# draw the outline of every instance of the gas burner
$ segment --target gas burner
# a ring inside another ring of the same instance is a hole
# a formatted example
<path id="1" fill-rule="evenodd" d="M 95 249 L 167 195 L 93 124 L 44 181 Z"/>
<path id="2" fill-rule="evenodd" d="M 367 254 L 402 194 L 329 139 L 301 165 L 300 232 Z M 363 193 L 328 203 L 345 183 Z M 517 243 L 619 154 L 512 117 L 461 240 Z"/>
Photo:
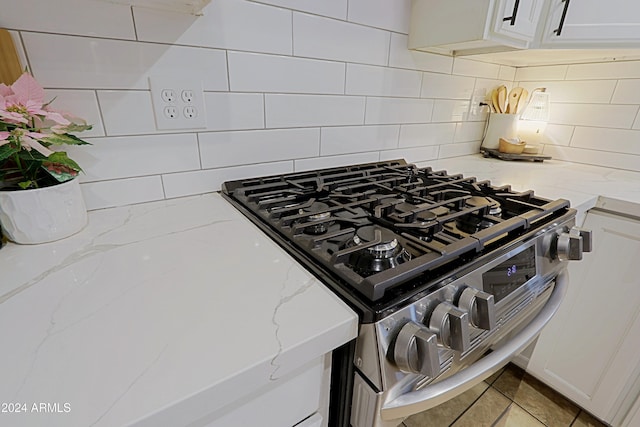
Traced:
<path id="1" fill-rule="evenodd" d="M 456 225 L 458 230 L 468 234 L 473 234 L 482 230 L 490 227 L 495 224 L 490 221 L 486 220 L 485 218 L 476 216 L 477 215 L 468 214 L 455 219 Z"/>
<path id="2" fill-rule="evenodd" d="M 299 209 L 298 213 L 302 215 L 308 215 L 298 223 L 309 223 L 309 225 L 304 227 L 304 234 L 319 235 L 326 233 L 330 225 L 334 222 L 326 220 L 331 217 L 331 213 L 327 204 L 322 202 L 314 202 L 307 206 Z"/>
<path id="3" fill-rule="evenodd" d="M 395 234 L 388 230 L 374 226 L 365 226 L 358 228 L 352 240 L 351 245 L 355 247 L 362 246 L 362 250 L 356 251 L 352 253 L 349 259 L 349 263 L 354 270 L 361 275 L 366 276 L 386 270 L 397 266 L 411 259 L 410 254 L 404 249 L 398 241 Z"/>
<path id="4" fill-rule="evenodd" d="M 499 202 L 489 197 L 473 196 L 466 200 L 466 204 L 469 206 L 476 207 L 488 206 L 487 214 L 494 216 L 501 216 L 502 211 L 501 206 Z"/>

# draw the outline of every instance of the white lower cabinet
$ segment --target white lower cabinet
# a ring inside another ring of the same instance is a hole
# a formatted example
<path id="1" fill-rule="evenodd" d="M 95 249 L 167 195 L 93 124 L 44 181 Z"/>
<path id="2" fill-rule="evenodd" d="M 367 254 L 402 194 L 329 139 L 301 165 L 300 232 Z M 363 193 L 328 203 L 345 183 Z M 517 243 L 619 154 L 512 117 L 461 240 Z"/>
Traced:
<path id="1" fill-rule="evenodd" d="M 587 215 L 583 227 L 593 231 L 593 252 L 585 254 L 581 262 L 572 261 L 569 265 L 570 286 L 562 306 L 538 339 L 527 367 L 528 371 L 602 420 L 613 425 L 620 425 L 634 403 L 640 390 L 640 276 L 637 271 L 640 260 L 640 220 L 596 210 L 592 210 Z"/>
<path id="2" fill-rule="evenodd" d="M 213 414 L 214 419 L 192 424 L 204 427 L 256 426 L 265 427 L 323 427 L 327 426 L 328 397 L 330 378 L 330 354 L 320 358 L 284 379 L 275 380 L 273 386 L 256 390 L 250 394 L 244 399 L 219 413 Z"/>

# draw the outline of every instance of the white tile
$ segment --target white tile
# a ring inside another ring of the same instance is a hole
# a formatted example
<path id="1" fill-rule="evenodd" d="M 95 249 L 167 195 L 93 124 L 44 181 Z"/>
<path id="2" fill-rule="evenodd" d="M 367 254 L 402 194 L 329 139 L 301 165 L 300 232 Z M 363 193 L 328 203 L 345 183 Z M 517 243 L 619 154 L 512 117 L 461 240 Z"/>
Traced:
<path id="1" fill-rule="evenodd" d="M 498 75 L 498 79 L 502 80 L 506 80 L 512 82 L 515 80 L 516 72 L 516 67 L 501 65 L 500 70 Z"/>
<path id="2" fill-rule="evenodd" d="M 325 0 L 321 1 L 315 0 L 253 0 L 255 1 L 304 12 L 331 17 L 343 20 L 346 20 L 347 16 L 347 0 Z"/>
<path id="3" fill-rule="evenodd" d="M 88 210 L 100 209 L 105 208 L 147 202 L 164 199 L 164 194 L 160 175 L 152 176 L 93 182 L 81 184 L 82 193 Z"/>
<path id="4" fill-rule="evenodd" d="M 434 105 L 432 119 L 433 122 L 453 122 L 466 120 L 470 105 L 470 100 L 454 100 L 436 99 Z M 486 114 L 482 117 L 486 118 Z"/>
<path id="5" fill-rule="evenodd" d="M 508 91 L 514 87 L 514 83 L 502 80 L 490 79 L 477 78 L 475 83 L 474 90 L 473 94 L 484 94 L 487 100 L 490 99 L 490 95 L 493 89 L 497 88 L 501 85 L 506 86 Z"/>
<path id="6" fill-rule="evenodd" d="M 71 157 L 78 162 L 85 172 L 81 177 L 81 182 L 88 182 L 133 177 L 199 169 L 200 165 L 196 136 L 195 134 L 176 134 L 174 135 L 153 135 L 129 137 L 117 137 L 95 138 L 89 139 L 91 146 L 77 146 L 69 147 L 68 152 Z"/>
<path id="7" fill-rule="evenodd" d="M 44 1 L 40 0 L 24 0 L 14 1 L 8 0 L 1 6 L 2 12 L 0 16 L 0 28 L 10 28 L 18 30 L 30 30 L 42 32 L 58 33 L 135 40 L 134 26 L 129 6 L 101 1 L 69 0 Z"/>
<path id="8" fill-rule="evenodd" d="M 18 31 L 9 31 L 10 36 L 11 35 L 21 67 L 21 69 L 29 71 L 27 58 L 26 55 L 23 44 Z"/>
<path id="9" fill-rule="evenodd" d="M 418 71 L 407 70 L 356 64 L 347 64 L 346 85 L 346 93 L 356 95 L 386 96 L 409 97 L 419 97 L 422 77 L 422 73 Z"/>
<path id="10" fill-rule="evenodd" d="M 32 33 L 22 33 L 35 77 L 44 87 L 59 88 L 114 89 L 149 89 L 148 76 L 179 74 L 201 79 L 205 90 L 220 91 L 228 90 L 226 59 L 224 51 L 136 42 Z"/>
<path id="11" fill-rule="evenodd" d="M 207 116 L 207 130 L 231 130 L 254 129 L 264 128 L 264 100 L 262 94 L 243 93 L 205 92 L 204 97 Z"/>
<path id="12" fill-rule="evenodd" d="M 292 54 L 291 19 L 291 11 L 248 1 L 226 0 L 214 0 L 203 11 L 203 15 L 199 16 L 154 10 L 145 8 L 134 8 L 137 34 L 140 41 L 152 41 L 165 43 L 252 51 L 267 53 Z"/>
<path id="13" fill-rule="evenodd" d="M 631 79 L 629 80 L 619 80 L 618 82 L 611 102 L 615 104 L 640 104 L 640 79 Z M 640 74 L 637 76 L 640 77 Z"/>
<path id="14" fill-rule="evenodd" d="M 357 63 L 363 63 L 375 65 L 386 65 L 388 60 L 389 42 L 390 37 L 389 32 L 342 21 L 294 12 L 293 19 L 293 39 L 294 55 L 298 56 L 346 61 Z"/>
<path id="15" fill-rule="evenodd" d="M 466 76 L 490 79 L 499 79 L 500 65 L 477 61 L 459 57 L 454 58 L 452 74 Z"/>
<path id="16" fill-rule="evenodd" d="M 228 54 L 230 87 L 230 91 L 253 92 L 315 93 L 322 94 L 344 94 L 345 76 L 345 67 L 344 63 L 279 56 L 237 52 L 230 52 Z"/>
<path id="17" fill-rule="evenodd" d="M 45 91 L 45 100 L 54 100 L 49 106 L 52 110 L 69 114 L 83 119 L 94 127 L 90 130 L 75 135 L 81 138 L 95 136 L 104 136 L 105 134 L 96 97 L 96 92 L 87 90 L 56 90 L 50 89 Z"/>
<path id="18" fill-rule="evenodd" d="M 330 127 L 321 129 L 321 147 L 320 152 L 321 156 L 362 152 L 397 148 L 400 125 L 387 125 L 385 126 L 364 126 Z"/>
<path id="19" fill-rule="evenodd" d="M 293 172 L 293 161 L 281 162 L 248 165 L 226 168 L 194 171 L 190 172 L 167 174 L 162 176 L 165 194 L 167 198 L 172 198 L 218 191 L 220 191 L 222 183 L 228 181 L 256 177 L 288 173 Z"/>
<path id="20" fill-rule="evenodd" d="M 348 5 L 348 20 L 366 25 L 385 29 L 405 34 L 409 33 L 410 0 L 349 0 Z"/>
<path id="21" fill-rule="evenodd" d="M 486 127 L 484 122 L 465 122 L 461 123 L 457 123 L 453 142 L 456 143 L 463 142 L 476 141 L 480 141 L 482 138 Z"/>
<path id="22" fill-rule="evenodd" d="M 578 148 L 582 148 L 612 152 L 640 155 L 640 130 L 612 129 L 584 127 L 576 127 L 570 146 Z"/>
<path id="23" fill-rule="evenodd" d="M 579 64 L 569 65 L 566 80 L 608 79 L 614 79 L 637 78 L 640 76 L 640 61 L 625 61 L 621 62 L 609 62 L 601 63 Z"/>
<path id="24" fill-rule="evenodd" d="M 467 142 L 444 145 L 440 146 L 439 157 L 440 159 L 445 158 L 464 156 L 479 153 L 481 141 L 472 141 L 471 142 Z"/>
<path id="25" fill-rule="evenodd" d="M 410 163 L 429 160 L 433 160 L 438 158 L 439 146 L 427 146 L 423 147 L 407 148 L 402 149 L 390 150 L 380 152 L 380 161 L 388 160 L 403 159 Z"/>
<path id="26" fill-rule="evenodd" d="M 364 123 L 364 114 L 365 98 L 353 96 L 313 95 L 296 95 L 268 94 L 265 97 L 266 113 L 266 126 L 267 128 L 343 125 L 355 125 Z"/>
<path id="27" fill-rule="evenodd" d="M 319 152 L 320 138 L 320 129 L 305 129 L 265 130 L 227 132 L 199 133 L 199 139 L 200 153 L 203 169 L 225 167 L 245 164 L 269 162 L 317 156 Z"/>
<path id="28" fill-rule="evenodd" d="M 465 99 L 470 99 L 475 85 L 475 79 L 471 77 L 457 76 L 425 72 L 423 77 L 421 97 L 426 98 Z"/>
<path id="29" fill-rule="evenodd" d="M 433 124 L 416 124 L 402 125 L 400 130 L 399 147 L 411 147 L 429 145 L 439 145 L 452 143 L 455 133 L 456 123 L 435 123 Z"/>
<path id="30" fill-rule="evenodd" d="M 636 118 L 632 127 L 634 129 L 640 129 L 640 110 L 636 116 Z"/>
<path id="31" fill-rule="evenodd" d="M 638 111 L 638 106 L 628 105 L 581 104 L 566 104 L 552 103 L 550 110 L 551 114 L 550 122 L 555 124 L 576 125 L 619 128 L 631 128 Z"/>
<path id="32" fill-rule="evenodd" d="M 296 172 L 326 168 L 375 162 L 379 161 L 379 153 L 377 152 L 351 154 L 332 156 L 319 157 L 307 159 L 294 160 L 294 168 Z"/>
<path id="33" fill-rule="evenodd" d="M 391 43 L 389 57 L 389 66 L 393 67 L 435 72 L 450 74 L 452 69 L 453 57 L 449 56 L 417 51 L 408 49 L 408 36 L 403 34 L 391 33 Z"/>
<path id="34" fill-rule="evenodd" d="M 536 88 L 546 88 L 550 98 L 551 102 L 570 103 L 609 103 L 614 92 L 616 84 L 616 80 L 587 80 L 583 81 L 537 81 L 527 82 L 521 85 L 531 93 Z"/>
<path id="35" fill-rule="evenodd" d="M 571 126 L 551 124 L 548 124 L 544 131 L 544 135 L 543 139 L 545 144 L 565 145 L 566 147 L 570 143 L 575 127 Z"/>
<path id="36" fill-rule="evenodd" d="M 433 110 L 434 101 L 426 99 L 392 98 L 376 98 L 368 97 L 366 101 L 366 111 L 365 124 L 389 124 L 412 123 L 425 123 L 430 122 Z"/>
<path id="37" fill-rule="evenodd" d="M 567 70 L 568 65 L 552 65 L 550 66 L 537 66 L 516 68 L 515 81 L 528 81 L 551 80 L 564 80 Z"/>
<path id="38" fill-rule="evenodd" d="M 600 166 L 605 167 L 631 170 L 636 171 L 640 171 L 640 156 L 592 150 L 554 145 L 545 145 L 543 154 L 552 156 L 555 159 Z"/>

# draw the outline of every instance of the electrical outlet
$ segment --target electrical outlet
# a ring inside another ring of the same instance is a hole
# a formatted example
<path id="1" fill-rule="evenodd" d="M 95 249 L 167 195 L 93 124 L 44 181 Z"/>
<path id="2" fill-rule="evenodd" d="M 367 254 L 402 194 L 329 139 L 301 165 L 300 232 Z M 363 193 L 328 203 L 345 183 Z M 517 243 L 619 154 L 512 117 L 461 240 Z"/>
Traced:
<path id="1" fill-rule="evenodd" d="M 486 89 L 476 89 L 472 95 L 467 116 L 464 120 L 480 120 L 486 118 L 486 114 L 490 111 L 487 105 L 481 105 L 487 103 L 487 93 Z"/>
<path id="2" fill-rule="evenodd" d="M 204 102 L 204 94 L 201 81 L 192 76 L 182 75 L 178 77 L 150 77 L 149 79 L 157 130 L 199 129 L 206 128 L 206 114 Z"/>

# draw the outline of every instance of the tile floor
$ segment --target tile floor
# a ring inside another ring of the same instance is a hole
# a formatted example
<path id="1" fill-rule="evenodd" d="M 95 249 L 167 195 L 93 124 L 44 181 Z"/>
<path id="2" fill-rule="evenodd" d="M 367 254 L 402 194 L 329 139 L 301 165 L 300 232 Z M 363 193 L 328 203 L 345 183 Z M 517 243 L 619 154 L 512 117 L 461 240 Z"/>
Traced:
<path id="1" fill-rule="evenodd" d="M 511 364 L 501 371 L 459 396 L 437 407 L 411 417 L 404 421 L 404 427 L 566 427 L 604 427 L 607 426 L 516 366 Z"/>

